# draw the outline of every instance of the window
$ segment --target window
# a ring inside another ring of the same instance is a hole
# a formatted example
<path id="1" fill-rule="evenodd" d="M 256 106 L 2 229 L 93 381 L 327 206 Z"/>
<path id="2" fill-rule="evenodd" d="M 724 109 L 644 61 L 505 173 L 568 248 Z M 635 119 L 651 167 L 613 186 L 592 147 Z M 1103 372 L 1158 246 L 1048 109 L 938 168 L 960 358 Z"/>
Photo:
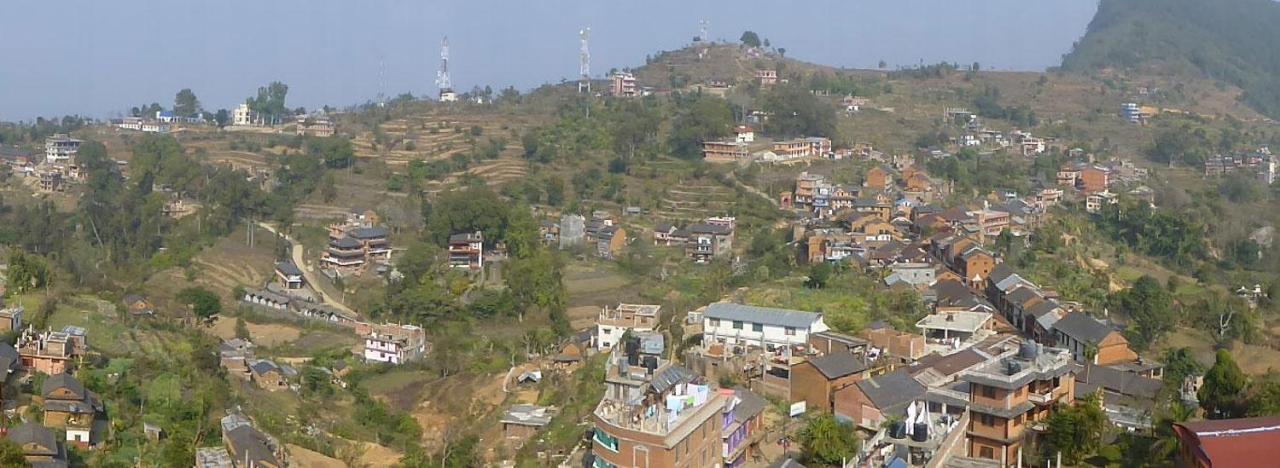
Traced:
<path id="1" fill-rule="evenodd" d="M 758 333 L 763 332 L 763 325 L 759 323 L 753 323 L 752 326 L 752 331 Z"/>
<path id="2" fill-rule="evenodd" d="M 994 450 L 990 447 L 981 447 L 979 451 L 981 458 L 989 459 L 993 459 L 995 458 L 994 454 Z"/>
<path id="3" fill-rule="evenodd" d="M 615 452 L 618 452 L 619 442 L 617 438 L 609 435 L 598 428 L 594 431 L 594 440 L 603 447 Z"/>
<path id="4" fill-rule="evenodd" d="M 743 322 L 734 320 L 732 324 L 732 328 L 735 329 L 739 330 L 743 329 Z"/>
<path id="5" fill-rule="evenodd" d="M 981 386 L 981 392 L 983 397 L 990 398 L 996 398 L 996 393 L 994 387 L 986 386 Z"/>
<path id="6" fill-rule="evenodd" d="M 796 329 L 793 327 L 786 327 L 785 330 L 785 335 L 790 336 L 794 336 L 796 333 Z"/>
<path id="7" fill-rule="evenodd" d="M 709 326 L 714 328 L 715 327 L 719 327 L 720 325 L 720 320 L 718 319 L 708 319 L 709 321 Z"/>

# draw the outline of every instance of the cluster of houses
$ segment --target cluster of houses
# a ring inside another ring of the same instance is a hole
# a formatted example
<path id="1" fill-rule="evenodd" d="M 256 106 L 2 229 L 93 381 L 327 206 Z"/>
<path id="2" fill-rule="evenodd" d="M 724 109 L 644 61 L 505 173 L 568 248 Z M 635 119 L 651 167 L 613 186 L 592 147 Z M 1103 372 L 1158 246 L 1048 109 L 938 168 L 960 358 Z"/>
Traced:
<path id="1" fill-rule="evenodd" d="M 20 306 L 0 309 L 0 332 L 20 332 L 15 346 L 0 343 L 0 368 L 3 372 L 0 383 L 0 398 L 15 402 L 21 395 L 18 389 L 21 382 L 29 382 L 35 375 L 44 375 L 37 394 L 31 396 L 32 402 L 40 408 L 39 419 L 26 422 L 10 430 L 6 437 L 20 446 L 27 461 L 38 466 L 68 466 L 68 445 L 84 450 L 91 450 L 100 446 L 109 422 L 104 419 L 105 412 L 101 397 L 86 388 L 74 375 L 78 365 L 88 354 L 87 331 L 81 327 L 68 326 L 59 331 L 48 330 L 38 331 L 23 322 L 23 310 Z"/>
<path id="2" fill-rule="evenodd" d="M 964 108 L 944 108 L 943 119 L 948 124 L 963 126 L 963 133 L 956 137 L 952 138 L 951 142 L 960 148 L 977 148 L 1004 151 L 1013 151 L 1024 157 L 1033 157 L 1045 152 L 1048 148 L 1048 141 L 1042 138 L 1036 137 L 1024 130 L 1014 130 L 1007 133 L 985 127 L 977 114 Z"/>
<path id="3" fill-rule="evenodd" d="M 1259 183 L 1269 185 L 1275 182 L 1277 165 L 1275 156 L 1271 154 L 1268 147 L 1263 146 L 1256 150 L 1223 155 L 1217 155 L 1207 158 L 1204 164 L 1204 173 L 1206 177 L 1215 177 L 1238 173 L 1253 175 Z"/>
<path id="4" fill-rule="evenodd" d="M 1148 187 L 1137 184 L 1148 176 L 1148 170 L 1136 166 L 1130 161 L 1121 159 L 1098 164 L 1087 159 L 1064 164 L 1056 173 L 1056 184 L 1064 189 L 1078 192 L 1085 198 L 1085 208 L 1088 213 L 1098 213 L 1107 205 L 1118 203 L 1119 195 L 1110 190 L 1113 186 L 1120 185 L 1134 186 L 1127 194 L 1154 205 L 1154 191 Z M 1078 150 L 1072 150 L 1071 154 L 1076 154 Z"/>
<path id="5" fill-rule="evenodd" d="M 605 392 L 589 419 L 593 426 L 591 452 L 586 463 L 596 466 L 641 466 L 664 467 L 689 466 L 742 466 L 750 459 L 757 459 L 764 436 L 762 416 L 769 404 L 765 399 L 744 388 L 720 388 L 716 379 L 701 375 L 668 359 L 669 347 L 662 333 L 633 331 L 620 343 L 614 343 L 607 359 L 604 378 Z"/>
<path id="6" fill-rule="evenodd" d="M 789 163 L 821 158 L 835 158 L 835 153 L 830 139 L 823 137 L 806 137 L 769 142 L 763 139 L 757 139 L 754 131 L 750 126 L 740 125 L 734 129 L 734 140 L 703 141 L 702 145 L 703 159 L 708 162 L 717 163 L 743 163 L 754 160 L 770 163 Z"/>
<path id="7" fill-rule="evenodd" d="M 205 125 L 206 121 L 202 113 L 191 116 L 180 116 L 171 111 L 155 111 L 154 116 L 133 116 L 116 119 L 112 119 L 110 123 L 117 128 L 146 133 L 169 133 L 175 125 L 182 124 Z"/>
<path id="8" fill-rule="evenodd" d="M 321 258 L 322 265 L 336 276 L 359 275 L 373 266 L 381 271 L 386 270 L 391 258 L 392 250 L 388 230 L 380 225 L 378 214 L 370 210 L 350 212 L 344 222 L 330 224 L 329 229 L 329 243 Z"/>
<path id="9" fill-rule="evenodd" d="M 227 410 L 227 415 L 220 419 L 222 446 L 197 448 L 195 458 L 195 467 L 200 468 L 222 468 L 245 467 L 280 468 L 291 466 L 288 454 L 283 443 L 254 426 L 253 422 L 237 408 Z"/>
<path id="10" fill-rule="evenodd" d="M 1051 187 L 1026 200 L 1013 194 L 992 194 L 996 201 L 977 208 L 937 208 L 901 194 L 912 184 L 915 192 L 927 192 L 937 185 L 922 174 L 879 167 L 869 172 L 862 187 L 848 188 L 826 183 L 824 177 L 801 173 L 795 191 L 783 195 L 784 205 L 807 215 L 796 230 L 803 257 L 813 262 L 843 261 L 865 269 L 883 270 L 884 287 L 917 290 L 931 311 L 906 332 L 878 322 L 853 335 L 830 330 L 820 313 L 719 302 L 690 313 L 686 331 L 701 332 L 701 343 L 685 350 L 683 367 L 666 362 L 661 334 L 652 332 L 660 307 L 628 304 L 604 308 L 596 322 L 594 350 L 611 353 L 606 379 L 609 390 L 595 411 L 594 457 L 625 466 L 624 457 L 646 452 L 651 466 L 674 466 L 675 448 L 687 443 L 696 457 L 707 442 L 683 440 L 679 437 L 718 414 L 724 421 L 735 397 L 767 395 L 790 403 L 792 415 L 823 411 L 857 427 L 865 436 L 859 460 L 874 465 L 943 466 L 949 463 L 1017 465 L 1029 438 L 1045 430 L 1044 422 L 1058 406 L 1089 395 L 1102 394 L 1106 415 L 1117 426 L 1132 429 L 1149 428 L 1156 393 L 1162 386 L 1162 364 L 1138 357 L 1117 327 L 1086 312 L 1082 306 L 1028 281 L 984 247 L 1006 231 L 1025 236 L 1043 222 L 1047 208 L 1061 200 L 1063 190 Z M 655 229 L 654 243 L 681 242 L 678 228 Z M 729 441 L 708 454 L 732 454 L 716 461 L 729 465 L 740 448 Z M 726 378 L 745 383 L 745 389 L 715 390 L 714 383 Z"/>
<path id="11" fill-rule="evenodd" d="M 736 217 L 707 217 L 703 222 L 681 227 L 668 223 L 659 223 L 654 227 L 653 240 L 655 246 L 682 247 L 686 258 L 696 263 L 707 263 L 719 258 L 731 257 L 736 227 Z"/>
<path id="12" fill-rule="evenodd" d="M 590 219 L 578 214 L 563 214 L 558 221 L 546 220 L 540 225 L 540 234 L 544 244 L 562 249 L 578 248 L 584 246 L 598 257 L 608 259 L 614 259 L 628 243 L 627 231 L 612 214 L 606 211 L 598 210 L 593 212 Z M 639 208 L 632 208 L 631 211 L 638 212 Z"/>

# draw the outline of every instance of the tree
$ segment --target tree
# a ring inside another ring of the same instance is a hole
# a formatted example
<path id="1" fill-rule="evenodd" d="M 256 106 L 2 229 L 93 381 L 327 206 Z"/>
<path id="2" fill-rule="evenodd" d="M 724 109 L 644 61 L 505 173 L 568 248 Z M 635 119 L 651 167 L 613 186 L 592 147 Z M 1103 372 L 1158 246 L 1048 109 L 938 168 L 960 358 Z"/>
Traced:
<path id="1" fill-rule="evenodd" d="M 251 335 L 249 330 L 245 321 L 242 317 L 237 317 L 235 324 L 235 334 L 236 338 L 247 340 L 251 340 Z"/>
<path id="2" fill-rule="evenodd" d="M 802 448 L 802 457 L 805 462 L 826 465 L 839 465 L 844 462 L 855 457 L 859 445 L 859 441 L 853 430 L 852 426 L 838 421 L 831 414 L 821 414 L 810 421 L 806 427 L 800 431 L 799 438 Z"/>
<path id="3" fill-rule="evenodd" d="M 1128 337 L 1137 348 L 1144 349 L 1173 328 L 1174 321 L 1172 315 L 1172 295 L 1154 278 L 1146 274 L 1137 280 L 1131 288 L 1112 294 L 1108 301 L 1112 308 L 1129 316 L 1132 320 L 1132 327 L 1127 331 Z"/>
<path id="4" fill-rule="evenodd" d="M 1280 381 L 1270 380 L 1256 385 L 1248 402 L 1248 407 L 1247 414 L 1252 417 L 1269 416 L 1273 416 L 1280 415 Z"/>
<path id="5" fill-rule="evenodd" d="M 1064 461 L 1075 466 L 1084 456 L 1095 453 L 1101 446 L 1103 434 L 1109 422 L 1101 407 L 1098 397 L 1094 394 L 1078 401 L 1072 406 L 1059 406 L 1047 421 L 1046 448 L 1049 455 L 1061 453 Z"/>
<path id="6" fill-rule="evenodd" d="M 202 287 L 187 287 L 178 293 L 177 298 L 178 302 L 188 306 L 198 318 L 204 321 L 208 321 L 215 315 L 221 312 L 221 304 L 220 300 L 216 294 Z"/>
<path id="7" fill-rule="evenodd" d="M 740 42 L 744 45 L 751 47 L 761 47 L 761 42 L 758 34 L 753 31 L 748 30 L 743 32 L 740 38 Z"/>
<path id="8" fill-rule="evenodd" d="M 256 97 L 248 99 L 247 103 L 252 111 L 273 123 L 277 121 L 288 113 L 288 109 L 286 105 L 286 98 L 288 91 L 288 86 L 282 82 L 274 81 L 267 85 L 259 88 Z"/>
<path id="9" fill-rule="evenodd" d="M 821 289 L 825 287 L 832 273 L 832 268 L 830 264 L 826 262 L 821 262 L 812 266 L 805 284 L 807 288 L 816 289 Z"/>
<path id="10" fill-rule="evenodd" d="M 776 86 L 764 99 L 764 107 L 772 115 L 766 128 L 771 134 L 783 137 L 808 136 L 836 137 L 836 109 L 832 104 L 821 99 L 797 83 Z"/>
<path id="11" fill-rule="evenodd" d="M 219 127 L 226 126 L 230 121 L 230 115 L 228 109 L 219 109 L 214 116 L 214 120 Z"/>
<path id="12" fill-rule="evenodd" d="M 201 106 L 198 99 L 191 89 L 184 88 L 176 94 L 174 104 L 174 114 L 183 117 L 191 117 L 197 115 L 201 110 Z"/>
<path id="13" fill-rule="evenodd" d="M 702 143 L 724 137 L 730 133 L 734 124 L 732 110 L 729 102 L 719 97 L 708 95 L 698 95 L 681 101 L 681 108 L 673 122 L 670 142 L 673 154 L 683 159 L 697 159 L 701 157 Z"/>
<path id="14" fill-rule="evenodd" d="M 1198 397 L 1201 407 L 1205 409 L 1207 417 L 1211 419 L 1227 419 L 1240 417 L 1245 413 L 1241 398 L 1241 394 L 1248 384 L 1248 380 L 1236 363 L 1228 350 L 1218 350 L 1215 358 L 1215 362 L 1205 375 L 1203 384 L 1198 393 Z"/>

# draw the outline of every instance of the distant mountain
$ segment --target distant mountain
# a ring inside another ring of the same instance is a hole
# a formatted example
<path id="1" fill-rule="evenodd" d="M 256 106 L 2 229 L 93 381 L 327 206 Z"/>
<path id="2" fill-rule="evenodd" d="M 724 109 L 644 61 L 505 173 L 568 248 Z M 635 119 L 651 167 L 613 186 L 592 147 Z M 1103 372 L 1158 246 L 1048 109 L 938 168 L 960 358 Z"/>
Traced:
<path id="1" fill-rule="evenodd" d="M 1064 70 L 1091 71 L 1110 68 L 1120 70 L 1206 76 L 1244 89 L 1242 99 L 1251 107 L 1274 118 L 1280 118 L 1280 5 L 1271 0 L 1101 0 L 1098 10 L 1085 35 L 1063 59 Z"/>

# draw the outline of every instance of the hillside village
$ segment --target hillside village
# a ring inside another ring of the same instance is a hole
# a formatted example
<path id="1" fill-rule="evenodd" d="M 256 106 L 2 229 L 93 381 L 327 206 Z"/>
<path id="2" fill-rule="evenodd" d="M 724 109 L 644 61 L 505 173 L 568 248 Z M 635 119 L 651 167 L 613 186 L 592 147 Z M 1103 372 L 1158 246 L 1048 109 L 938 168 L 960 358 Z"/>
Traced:
<path id="1" fill-rule="evenodd" d="M 153 103 L 111 121 L 75 118 L 0 125 L 0 242 L 5 245 L 0 321 L 4 466 L 404 467 L 527 466 L 783 466 L 999 467 L 1012 466 L 1243 466 L 1275 453 L 1280 413 L 1280 329 L 1275 328 L 1280 266 L 1273 248 L 1276 125 L 1221 83 L 1131 72 L 999 72 L 945 63 L 892 70 L 847 70 L 800 62 L 748 31 L 739 42 L 703 41 L 652 56 L 645 65 L 531 90 L 453 90 L 447 79 L 447 40 L 439 93 L 307 111 L 284 106 L 289 86 L 272 81 L 232 110 L 205 111 L 185 89 L 170 110 Z"/>

